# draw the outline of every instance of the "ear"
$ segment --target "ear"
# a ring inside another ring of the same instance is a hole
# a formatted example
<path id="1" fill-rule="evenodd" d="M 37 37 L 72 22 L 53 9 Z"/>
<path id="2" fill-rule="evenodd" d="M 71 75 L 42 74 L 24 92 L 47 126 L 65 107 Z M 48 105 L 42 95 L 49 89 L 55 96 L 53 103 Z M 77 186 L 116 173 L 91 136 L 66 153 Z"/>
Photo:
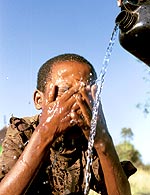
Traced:
<path id="1" fill-rule="evenodd" d="M 37 90 L 34 92 L 34 93 L 33 97 L 35 106 L 37 110 L 40 110 L 42 108 L 43 98 L 44 100 L 44 95 L 41 91 Z"/>

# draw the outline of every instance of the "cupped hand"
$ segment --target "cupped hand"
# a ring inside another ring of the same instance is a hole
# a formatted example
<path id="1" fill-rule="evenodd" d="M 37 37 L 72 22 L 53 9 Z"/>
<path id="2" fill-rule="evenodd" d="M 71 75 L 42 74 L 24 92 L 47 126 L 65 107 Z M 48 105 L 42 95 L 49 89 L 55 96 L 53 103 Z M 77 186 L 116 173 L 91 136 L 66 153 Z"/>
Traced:
<path id="1" fill-rule="evenodd" d="M 93 87 L 88 86 L 81 88 L 79 92 L 75 95 L 77 103 L 79 106 L 78 110 L 76 112 L 76 116 L 78 113 L 78 125 L 81 127 L 84 134 L 87 139 L 89 138 L 89 136 L 91 128 L 92 110 L 93 102 L 95 101 L 95 97 L 97 88 L 96 85 L 91 86 Z M 99 102 L 98 112 L 97 119 L 95 140 L 95 145 L 102 143 L 104 141 L 105 137 L 109 137 L 109 133 L 108 132 L 106 123 L 102 107 L 101 102 Z M 77 119 L 77 116 L 76 117 Z"/>
<path id="2" fill-rule="evenodd" d="M 43 105 L 42 112 L 40 118 L 40 125 L 42 125 L 44 129 L 44 133 L 43 134 L 48 137 L 49 135 L 53 135 L 53 137 L 59 136 L 62 132 L 63 133 L 69 129 L 74 124 L 70 115 L 71 111 L 72 108 L 75 107 L 76 103 L 75 95 L 78 91 L 79 86 L 77 84 L 76 86 L 71 88 L 65 92 L 64 93 L 64 94 L 59 97 L 56 98 L 56 94 L 57 88 L 56 86 L 53 86 L 50 93 L 46 93 L 47 95 L 45 98 L 45 102 Z"/>
<path id="3" fill-rule="evenodd" d="M 76 110 L 76 118 L 78 118 L 78 126 L 80 126 L 84 134 L 87 139 L 89 138 L 90 129 L 92 116 L 92 107 L 95 96 L 96 88 L 96 86 L 92 86 L 92 87 L 88 85 L 88 86 L 81 87 L 78 93 L 75 95 L 77 104 L 78 106 L 78 110 Z"/>

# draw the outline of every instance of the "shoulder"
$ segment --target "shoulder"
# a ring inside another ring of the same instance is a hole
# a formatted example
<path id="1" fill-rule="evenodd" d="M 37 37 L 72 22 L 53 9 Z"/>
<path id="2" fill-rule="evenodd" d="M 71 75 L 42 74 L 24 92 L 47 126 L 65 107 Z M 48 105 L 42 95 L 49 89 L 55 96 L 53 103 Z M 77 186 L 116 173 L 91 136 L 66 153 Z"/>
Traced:
<path id="1" fill-rule="evenodd" d="M 10 124 L 7 129 L 6 134 L 6 138 L 9 138 L 10 136 L 11 139 L 16 137 L 21 136 L 21 138 L 26 140 L 30 139 L 31 136 L 34 130 L 38 124 L 39 122 L 39 115 L 34 115 L 36 116 L 28 117 L 21 117 L 23 118 L 14 117 L 14 116 L 10 118 Z"/>
<path id="2" fill-rule="evenodd" d="M 21 118 L 13 117 L 10 118 L 10 124 L 7 128 L 5 137 L 2 143 L 2 153 L 0 156 L 0 180 L 4 177 L 6 173 L 10 170 L 17 160 L 23 151 L 35 128 L 38 124 L 38 115 L 31 117 L 25 117 Z"/>
<path id="3" fill-rule="evenodd" d="M 28 117 L 21 117 L 23 118 L 14 117 L 14 116 L 10 118 L 10 125 L 9 128 L 10 126 L 13 130 L 15 128 L 19 131 L 24 131 L 30 128 L 34 128 L 38 125 L 39 121 L 39 115 L 34 115 L 36 116 Z"/>

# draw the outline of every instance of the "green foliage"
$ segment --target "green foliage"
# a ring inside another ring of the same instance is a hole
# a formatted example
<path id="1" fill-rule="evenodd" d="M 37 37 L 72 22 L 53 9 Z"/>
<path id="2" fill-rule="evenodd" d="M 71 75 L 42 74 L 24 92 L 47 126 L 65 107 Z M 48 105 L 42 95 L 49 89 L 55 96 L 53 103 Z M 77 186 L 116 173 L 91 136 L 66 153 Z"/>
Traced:
<path id="1" fill-rule="evenodd" d="M 0 144 L 0 156 L 2 152 L 2 146 Z"/>
<path id="2" fill-rule="evenodd" d="M 127 160 L 131 161 L 132 162 L 137 165 L 142 165 L 141 156 L 141 155 L 138 150 L 135 149 L 134 145 L 130 142 L 133 138 L 133 134 L 134 135 L 131 129 L 132 128 L 122 128 L 121 132 L 121 136 L 123 139 L 123 140 L 120 144 L 116 145 L 116 150 L 118 154 L 120 161 Z"/>
<path id="3" fill-rule="evenodd" d="M 126 141 L 129 140 L 133 139 L 133 135 L 134 135 L 131 129 L 132 128 L 122 128 L 121 133 L 122 138 Z"/>
<path id="4" fill-rule="evenodd" d="M 141 159 L 141 155 L 138 150 L 135 149 L 134 145 L 126 141 L 122 142 L 124 143 L 119 144 L 116 146 L 116 150 L 118 154 L 120 161 L 127 160 L 131 161 L 132 162 L 137 165 L 141 165 L 142 163 Z"/>

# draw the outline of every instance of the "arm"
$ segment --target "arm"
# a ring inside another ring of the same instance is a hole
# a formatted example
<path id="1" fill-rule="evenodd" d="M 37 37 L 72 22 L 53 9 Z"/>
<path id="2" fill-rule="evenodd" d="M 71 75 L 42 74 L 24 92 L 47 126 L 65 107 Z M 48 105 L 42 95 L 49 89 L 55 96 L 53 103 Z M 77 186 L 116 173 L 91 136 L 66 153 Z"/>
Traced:
<path id="1" fill-rule="evenodd" d="M 107 130 L 107 127 L 104 125 L 103 127 L 98 121 L 97 129 L 97 133 L 94 146 L 96 150 L 99 157 L 104 175 L 105 182 L 108 194 L 111 195 L 111 194 L 118 195 L 131 195 L 130 186 L 126 175 L 122 167 L 115 149 L 115 147 L 113 143 L 113 141 Z"/>
<path id="2" fill-rule="evenodd" d="M 94 146 L 96 150 L 99 157 L 103 172 L 104 176 L 104 178 L 108 195 L 131 195 L 130 186 L 126 176 L 121 165 L 113 143 L 113 141 L 108 131 L 102 109 L 101 104 L 99 107 L 99 115 L 97 121 L 97 126 L 95 139 Z M 85 120 L 86 121 L 86 129 L 85 129 L 83 124 L 82 128 L 84 133 L 88 140 L 90 125 L 89 119 L 91 118 L 90 113 L 91 106 L 87 100 L 88 98 L 88 92 L 87 90 L 83 90 L 82 92 L 81 90 L 81 98 L 78 98 L 77 100 Z"/>
<path id="3" fill-rule="evenodd" d="M 2 180 L 0 184 L 0 195 L 3 195 L 8 194 L 12 195 L 17 194 L 15 195 L 23 194 L 23 193 L 31 181 L 39 167 L 45 154 L 45 145 L 41 144 L 38 146 L 41 147 L 37 149 L 37 144 L 40 137 L 38 130 L 40 130 L 41 132 L 42 128 L 38 126 L 37 131 L 34 132 L 31 138 L 29 143 L 22 154 L 13 167 L 6 175 Z M 52 140 L 52 135 L 51 138 Z"/>
<path id="4" fill-rule="evenodd" d="M 44 109 L 43 107 L 42 113 L 39 124 L 32 135 L 30 140 L 28 144 L 23 152 L 20 157 L 12 168 L 8 173 L 2 180 L 0 184 L 0 195 L 7 195 L 5 194 L 14 195 L 19 195 L 23 194 L 28 187 L 34 177 L 40 166 L 43 160 L 43 159 L 47 152 L 47 148 L 53 141 L 54 137 L 67 130 L 67 128 L 71 125 L 70 120 L 70 110 L 72 106 L 73 106 L 75 102 L 75 98 L 72 95 L 77 92 L 77 88 L 72 88 L 66 93 L 65 93 L 59 98 L 51 103 L 49 103 L 48 99 L 46 99 L 46 103 Z"/>

